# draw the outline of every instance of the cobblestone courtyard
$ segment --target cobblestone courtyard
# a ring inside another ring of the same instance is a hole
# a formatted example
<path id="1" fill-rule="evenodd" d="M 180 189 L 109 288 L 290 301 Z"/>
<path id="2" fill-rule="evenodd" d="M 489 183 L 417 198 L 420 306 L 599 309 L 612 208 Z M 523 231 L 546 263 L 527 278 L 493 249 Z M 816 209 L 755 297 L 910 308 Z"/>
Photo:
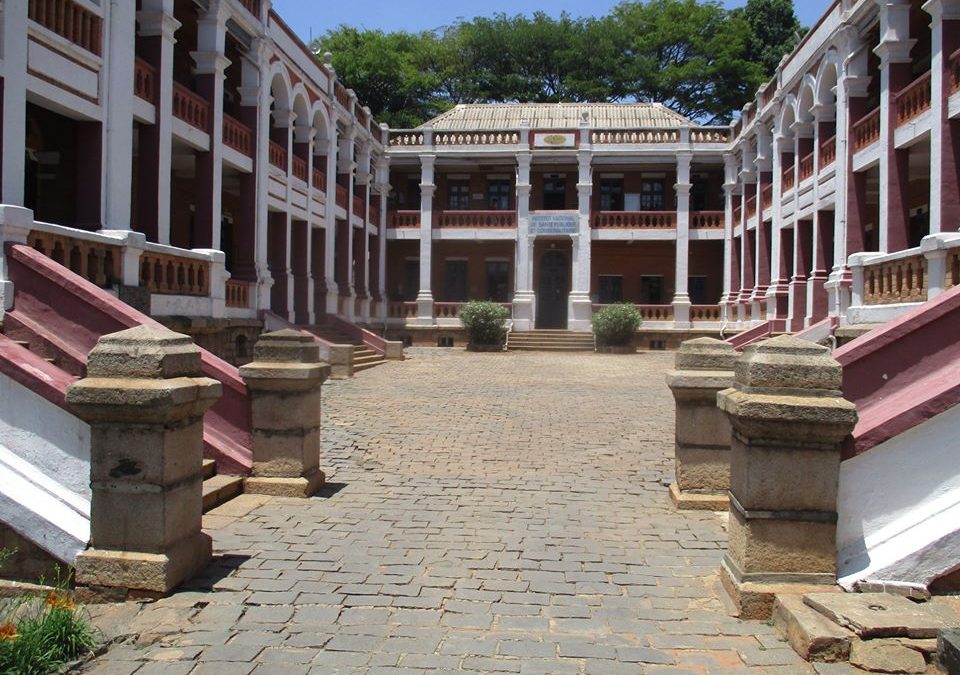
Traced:
<path id="1" fill-rule="evenodd" d="M 108 612 L 101 620 L 133 636 L 90 665 L 89 672 L 122 674 L 249 673 L 431 673 L 447 671 L 543 673 L 814 672 L 764 623 L 740 622 L 727 614 L 716 573 L 725 541 L 724 518 L 715 513 L 674 512 L 665 486 L 672 475 L 673 401 L 663 379 L 673 354 L 643 353 L 635 356 L 529 353 L 484 354 L 419 349 L 405 363 L 391 363 L 324 387 L 323 465 L 331 483 L 320 496 L 307 501 L 241 497 L 205 517 L 218 558 L 208 577 L 165 601 Z"/>

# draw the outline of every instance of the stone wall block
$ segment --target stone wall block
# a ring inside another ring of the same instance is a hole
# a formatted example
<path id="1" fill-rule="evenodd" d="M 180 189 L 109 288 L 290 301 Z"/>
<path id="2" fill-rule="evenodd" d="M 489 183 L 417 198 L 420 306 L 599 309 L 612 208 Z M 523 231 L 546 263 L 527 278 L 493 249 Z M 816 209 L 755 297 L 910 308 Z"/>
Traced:
<path id="1" fill-rule="evenodd" d="M 841 445 L 858 421 L 854 405 L 840 396 L 841 368 L 826 348 L 791 336 L 780 336 L 748 348 L 736 362 L 734 386 L 717 394 L 717 406 L 729 419 L 732 438 L 730 481 L 730 519 L 728 548 L 722 564 L 722 579 L 744 618 L 756 619 L 769 618 L 775 592 L 803 591 L 807 586 L 835 584 L 837 497 Z"/>
<path id="2" fill-rule="evenodd" d="M 729 343 L 711 338 L 697 338 L 683 343 L 675 358 L 675 369 L 667 373 L 667 383 L 673 394 L 676 406 L 675 429 L 675 469 L 676 481 L 671 487 L 671 496 L 678 508 L 726 510 L 729 484 L 730 424 L 726 416 L 717 408 L 716 397 L 718 392 L 731 386 L 737 353 Z"/>
<path id="3" fill-rule="evenodd" d="M 245 480 L 245 491 L 251 493 L 295 497 L 308 497 L 324 483 L 324 474 L 319 469 L 321 409 L 321 385 L 330 374 L 330 366 L 319 359 L 319 349 L 311 335 L 297 331 L 286 329 L 262 335 L 254 350 L 254 361 L 240 369 L 240 374 L 251 392 L 254 449 L 252 475 Z"/>
<path id="4" fill-rule="evenodd" d="M 222 390 L 220 383 L 202 376 L 200 351 L 188 337 L 161 327 L 141 326 L 101 337 L 88 359 L 88 377 L 70 386 L 65 400 L 78 416 L 91 425 L 91 546 L 76 559 L 77 584 L 96 589 L 114 589 L 113 595 L 129 593 L 165 594 L 204 568 L 211 558 L 211 538 L 201 531 L 202 488 L 203 414 L 218 400 Z"/>

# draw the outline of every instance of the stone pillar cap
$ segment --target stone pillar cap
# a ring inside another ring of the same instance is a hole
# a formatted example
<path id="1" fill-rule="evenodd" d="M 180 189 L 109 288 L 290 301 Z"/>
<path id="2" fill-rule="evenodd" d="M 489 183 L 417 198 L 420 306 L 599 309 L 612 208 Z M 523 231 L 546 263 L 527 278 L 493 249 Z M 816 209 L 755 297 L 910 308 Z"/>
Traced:
<path id="1" fill-rule="evenodd" d="M 805 396 L 817 395 L 839 397 L 842 379 L 841 367 L 831 356 L 829 349 L 812 342 L 788 335 L 782 335 L 746 348 L 735 364 L 735 387 L 746 392 L 781 394 L 799 393 Z"/>
<path id="2" fill-rule="evenodd" d="M 169 379 L 183 377 L 195 377 L 201 374 L 201 352 L 189 337 L 160 326 L 142 325 L 100 337 L 88 357 L 87 377 L 95 378 Z"/>
<path id="3" fill-rule="evenodd" d="M 259 362 L 290 363 L 317 363 L 321 361 L 319 354 L 319 347 L 311 334 L 289 328 L 263 334 L 259 338 L 254 348 L 254 361 Z"/>
<path id="4" fill-rule="evenodd" d="M 704 337 L 683 341 L 675 357 L 675 370 L 706 370 L 715 371 L 720 370 L 733 371 L 738 355 L 734 347 L 726 342 L 715 338 Z"/>

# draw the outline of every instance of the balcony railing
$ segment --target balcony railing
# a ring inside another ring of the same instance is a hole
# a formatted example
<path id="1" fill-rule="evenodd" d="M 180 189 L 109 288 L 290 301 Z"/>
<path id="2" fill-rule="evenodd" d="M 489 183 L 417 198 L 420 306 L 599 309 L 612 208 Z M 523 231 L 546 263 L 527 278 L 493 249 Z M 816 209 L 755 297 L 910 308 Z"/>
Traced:
<path id="1" fill-rule="evenodd" d="M 673 305 L 653 305 L 635 304 L 634 306 L 638 309 L 644 321 L 672 321 L 674 318 Z M 593 313 L 609 305 L 599 304 L 592 304 Z"/>
<path id="2" fill-rule="evenodd" d="M 799 179 L 801 183 L 809 178 L 813 175 L 814 161 L 814 153 L 811 153 L 801 159 L 798 168 Z"/>
<path id="3" fill-rule="evenodd" d="M 834 136 L 823 142 L 820 148 L 819 165 L 821 169 L 831 165 L 836 161 L 836 136 Z"/>
<path id="4" fill-rule="evenodd" d="M 949 90 L 951 94 L 960 91 L 960 48 L 950 56 L 949 63 L 949 71 L 950 75 L 949 80 Z"/>
<path id="5" fill-rule="evenodd" d="M 762 189 L 761 196 L 761 207 L 764 211 L 768 210 L 771 206 L 773 201 L 773 184 L 768 184 Z"/>
<path id="6" fill-rule="evenodd" d="M 197 296 L 209 296 L 210 261 L 177 255 L 145 251 L 140 258 L 140 285 L 149 289 L 152 293 Z"/>
<path id="7" fill-rule="evenodd" d="M 223 114 L 223 141 L 225 145 L 248 157 L 253 157 L 253 135 L 251 129 L 229 115 Z"/>
<path id="8" fill-rule="evenodd" d="M 742 223 L 742 216 L 743 214 L 742 205 L 739 204 L 735 206 L 733 215 L 734 225 L 735 226 Z"/>
<path id="9" fill-rule="evenodd" d="M 420 228 L 421 212 L 418 210 L 398 210 L 391 212 L 389 219 L 390 227 L 397 228 Z"/>
<path id="10" fill-rule="evenodd" d="M 102 54 L 102 18 L 71 0 L 28 0 L 28 18 L 77 46 L 97 56 Z"/>
<path id="11" fill-rule="evenodd" d="M 346 110 L 351 111 L 351 103 L 350 96 L 346 88 L 338 81 L 335 84 L 335 98 Z"/>
<path id="12" fill-rule="evenodd" d="M 30 246 L 43 255 L 68 268 L 75 273 L 100 287 L 109 287 L 122 279 L 121 265 L 123 258 L 122 246 L 111 242 L 103 242 L 103 237 L 77 231 L 75 236 L 40 230 L 32 230 L 27 237 Z"/>
<path id="13" fill-rule="evenodd" d="M 858 152 L 868 147 L 880 139 L 880 109 L 878 108 L 865 116 L 852 127 L 854 152 Z"/>
<path id="14" fill-rule="evenodd" d="M 785 193 L 794 188 L 795 184 L 795 166 L 792 164 L 785 168 L 782 175 L 782 192 Z"/>
<path id="15" fill-rule="evenodd" d="M 325 192 L 327 188 L 327 180 L 325 172 L 321 171 L 320 169 L 314 168 L 312 174 L 313 181 L 312 184 L 314 188 Z"/>
<path id="16" fill-rule="evenodd" d="M 434 317 L 440 319 L 458 319 L 461 310 L 468 303 L 462 302 L 435 302 L 433 306 L 434 313 Z M 512 311 L 512 303 L 498 303 L 500 306 Z M 416 303 L 409 303 L 414 305 L 414 309 L 416 309 Z"/>
<path id="17" fill-rule="evenodd" d="M 364 220 L 366 216 L 366 205 L 365 200 L 362 196 L 355 193 L 352 203 L 352 214 Z"/>
<path id="18" fill-rule="evenodd" d="M 724 217 L 725 215 L 723 211 L 694 211 L 690 213 L 690 229 L 724 229 Z"/>
<path id="19" fill-rule="evenodd" d="M 156 72 L 155 68 L 143 59 L 135 58 L 135 73 L 134 92 L 136 96 L 152 104 L 155 104 L 155 94 Z"/>
<path id="20" fill-rule="evenodd" d="M 336 205 L 344 209 L 348 208 L 348 202 L 349 202 L 347 189 L 338 183 L 336 186 Z"/>
<path id="21" fill-rule="evenodd" d="M 204 132 L 208 132 L 209 105 L 206 100 L 178 82 L 173 82 L 173 115 L 193 127 Z"/>
<path id="22" fill-rule="evenodd" d="M 306 160 L 296 155 L 294 155 L 292 159 L 292 174 L 297 178 L 306 183 L 308 176 L 308 165 Z"/>
<path id="23" fill-rule="evenodd" d="M 225 284 L 226 306 L 233 308 L 241 308 L 245 309 L 250 307 L 250 293 L 251 289 L 255 284 L 252 282 L 229 279 Z"/>
<path id="24" fill-rule="evenodd" d="M 755 195 L 748 198 L 746 204 L 746 215 L 748 219 L 756 215 L 757 211 L 757 200 Z"/>
<path id="25" fill-rule="evenodd" d="M 676 211 L 601 211 L 594 213 L 592 221 L 593 228 L 602 229 L 671 229 L 676 227 Z"/>
<path id="26" fill-rule="evenodd" d="M 516 212 L 503 210 L 474 210 L 470 211 L 454 210 L 448 210 L 437 213 L 436 226 L 442 228 L 516 228 Z"/>
<path id="27" fill-rule="evenodd" d="M 491 131 L 477 131 L 468 133 L 458 132 L 435 132 L 433 139 L 434 145 L 450 146 L 455 145 L 494 145 L 517 144 L 520 140 L 519 134 L 515 132 Z"/>
<path id="28" fill-rule="evenodd" d="M 406 301 L 402 302 L 396 301 L 388 302 L 388 318 L 398 318 L 403 319 L 416 317 L 418 308 L 417 303 Z"/>
<path id="29" fill-rule="evenodd" d="M 273 141 L 270 141 L 269 146 L 269 160 L 270 164 L 281 169 L 285 172 L 287 171 L 287 149 L 281 145 Z"/>
<path id="30" fill-rule="evenodd" d="M 666 144 L 679 142 L 679 130 L 675 129 L 624 129 L 622 130 L 600 130 L 591 132 L 591 143 L 596 144 Z"/>
<path id="31" fill-rule="evenodd" d="M 927 260 L 922 253 L 890 261 L 864 265 L 864 304 L 868 305 L 919 302 L 927 300 Z"/>
<path id="32" fill-rule="evenodd" d="M 720 305 L 692 305 L 690 312 L 690 319 L 695 322 L 700 321 L 720 321 L 722 315 Z"/>
<path id="33" fill-rule="evenodd" d="M 896 123 L 897 127 L 917 117 L 931 107 L 931 73 L 929 71 L 906 86 L 896 97 Z"/>

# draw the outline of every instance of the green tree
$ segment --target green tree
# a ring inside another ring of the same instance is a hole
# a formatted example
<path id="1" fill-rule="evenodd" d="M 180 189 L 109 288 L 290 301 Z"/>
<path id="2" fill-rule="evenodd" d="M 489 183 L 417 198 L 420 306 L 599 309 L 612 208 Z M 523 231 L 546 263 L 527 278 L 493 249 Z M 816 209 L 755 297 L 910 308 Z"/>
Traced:
<path id="1" fill-rule="evenodd" d="M 771 77 L 783 56 L 791 52 L 805 31 L 801 26 L 794 10 L 793 0 L 749 0 L 744 7 L 732 11 L 734 15 L 740 14 L 749 26 L 746 55 L 749 60 L 761 65 L 764 75 Z"/>

